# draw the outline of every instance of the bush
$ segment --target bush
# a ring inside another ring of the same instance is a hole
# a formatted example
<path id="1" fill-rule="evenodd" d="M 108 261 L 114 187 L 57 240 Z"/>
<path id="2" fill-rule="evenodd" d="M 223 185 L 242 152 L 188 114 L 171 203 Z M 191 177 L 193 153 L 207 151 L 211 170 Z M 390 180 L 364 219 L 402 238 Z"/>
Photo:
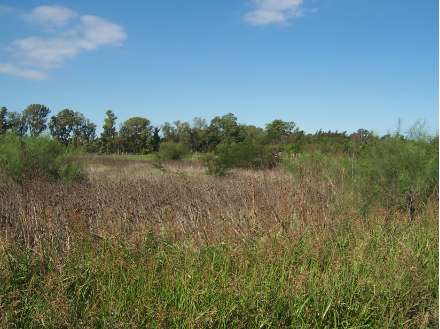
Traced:
<path id="1" fill-rule="evenodd" d="M 416 211 L 428 198 L 435 190 L 438 185 L 438 140 L 407 140 L 397 135 L 369 145 L 361 155 L 356 170 L 356 177 L 363 207 L 367 209 L 371 202 L 378 202 L 388 209 L 397 209 L 406 210 L 412 220 Z"/>
<path id="2" fill-rule="evenodd" d="M 315 152 L 300 153 L 296 154 L 289 153 L 289 157 L 284 158 L 283 164 L 286 169 L 298 177 L 305 177 L 328 180 L 334 184 L 339 183 L 344 179 L 348 179 L 351 175 L 351 161 L 346 155 L 329 155 L 319 151 L 313 151 Z"/>
<path id="3" fill-rule="evenodd" d="M 219 176 L 225 176 L 227 172 L 230 167 L 226 166 L 228 165 L 222 161 L 217 155 L 212 152 L 210 152 L 205 155 L 202 159 L 202 160 L 205 165 L 207 169 L 207 173 L 208 175 Z"/>
<path id="4" fill-rule="evenodd" d="M 223 142 L 218 145 L 213 153 L 207 155 L 204 160 L 207 167 L 208 174 L 211 174 L 221 176 L 226 174 L 229 169 L 236 168 L 242 168 L 263 169 L 272 168 L 276 166 L 279 160 L 280 147 L 276 145 L 265 145 L 252 140 L 246 140 L 240 143 L 228 142 Z"/>
<path id="5" fill-rule="evenodd" d="M 68 161 L 66 148 L 58 142 L 47 137 L 20 137 L 12 133 L 0 136 L 0 169 L 4 176 L 17 182 L 21 182 L 27 179 L 38 177 L 43 177 L 53 179 L 62 179 L 68 181 L 85 179 L 84 175 L 81 171 L 79 165 Z"/>
<path id="6" fill-rule="evenodd" d="M 181 143 L 178 143 L 170 141 L 171 142 L 165 142 L 160 144 L 159 154 L 158 154 L 160 159 L 165 160 L 179 160 L 183 158 L 189 154 L 190 152 L 189 148 L 185 145 Z"/>

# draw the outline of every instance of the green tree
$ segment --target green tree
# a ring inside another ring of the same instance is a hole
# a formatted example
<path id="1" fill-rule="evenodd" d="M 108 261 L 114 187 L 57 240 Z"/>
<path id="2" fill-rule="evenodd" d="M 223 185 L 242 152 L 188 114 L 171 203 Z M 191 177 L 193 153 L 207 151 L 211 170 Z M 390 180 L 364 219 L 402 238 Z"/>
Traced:
<path id="1" fill-rule="evenodd" d="M 156 127 L 153 128 L 152 144 L 153 150 L 154 152 L 158 152 L 160 148 L 161 141 L 160 132 L 160 128 Z"/>
<path id="2" fill-rule="evenodd" d="M 217 116 L 212 119 L 208 130 L 209 147 L 211 150 L 215 148 L 215 146 L 222 142 L 240 142 L 240 130 L 238 122 L 237 124 L 237 119 L 235 115 L 231 113 L 229 113 L 221 117 Z"/>
<path id="3" fill-rule="evenodd" d="M 205 119 L 197 117 L 193 119 L 193 126 L 191 132 L 191 149 L 196 152 L 207 152 L 209 143 L 208 138 L 208 126 Z"/>
<path id="4" fill-rule="evenodd" d="M 176 129 L 171 123 L 167 122 L 166 122 L 162 125 L 161 129 L 163 137 L 163 140 L 166 142 L 170 141 L 177 142 L 177 134 Z"/>
<path id="5" fill-rule="evenodd" d="M 116 145 L 117 130 L 116 129 L 116 122 L 117 118 L 115 114 L 110 110 L 109 109 L 106 113 L 106 117 L 104 120 L 103 130 L 101 134 L 101 142 L 102 150 L 106 153 L 110 153 L 115 151 Z"/>
<path id="6" fill-rule="evenodd" d="M 56 115 L 52 117 L 49 123 L 49 128 L 52 136 L 65 145 L 71 143 L 76 146 L 83 145 L 94 140 L 95 137 L 96 125 L 84 117 L 81 113 L 68 109 L 64 109 Z"/>
<path id="7" fill-rule="evenodd" d="M 152 142 L 152 128 L 148 119 L 140 117 L 132 117 L 123 123 L 120 131 L 120 135 L 123 141 L 124 149 L 126 152 L 139 153 L 146 153 L 152 151 L 153 147 Z"/>
<path id="8" fill-rule="evenodd" d="M 191 141 L 192 131 L 190 124 L 187 122 L 182 122 L 178 120 L 174 123 L 176 128 L 176 130 L 177 142 L 185 145 L 189 147 L 191 145 Z"/>
<path id="9" fill-rule="evenodd" d="M 0 134 L 2 134 L 6 133 L 8 126 L 7 118 L 8 110 L 6 107 L 1 107 L 0 110 Z"/>
<path id="10" fill-rule="evenodd" d="M 241 124 L 239 125 L 240 137 L 242 140 L 249 139 L 261 141 L 264 137 L 264 130 L 261 128 L 251 125 L 247 125 Z"/>
<path id="11" fill-rule="evenodd" d="M 78 120 L 79 124 L 76 128 L 75 126 L 73 137 L 74 145 L 77 146 L 85 145 L 90 144 L 95 140 L 96 136 L 96 125 L 92 122 L 84 117 L 82 114 L 78 113 L 77 114 L 79 118 Z"/>
<path id="12" fill-rule="evenodd" d="M 8 130 L 15 134 L 19 136 L 24 136 L 26 133 L 27 128 L 26 123 L 21 113 L 15 112 L 6 112 L 6 120 L 7 124 L 6 125 Z"/>
<path id="13" fill-rule="evenodd" d="M 288 122 L 278 119 L 266 125 L 266 132 L 267 138 L 269 143 L 276 144 L 280 144 L 287 143 L 289 138 L 295 131 L 296 124 L 293 122 Z"/>
<path id="14" fill-rule="evenodd" d="M 24 110 L 22 115 L 27 130 L 31 136 L 37 136 L 41 134 L 47 127 L 47 117 L 50 111 L 48 107 L 40 104 L 31 104 Z"/>
<path id="15" fill-rule="evenodd" d="M 59 141 L 65 145 L 69 144 L 73 136 L 75 129 L 79 124 L 79 118 L 76 113 L 72 110 L 68 109 L 64 109 L 54 116 L 51 119 L 49 123 L 49 128 L 52 136 Z"/>

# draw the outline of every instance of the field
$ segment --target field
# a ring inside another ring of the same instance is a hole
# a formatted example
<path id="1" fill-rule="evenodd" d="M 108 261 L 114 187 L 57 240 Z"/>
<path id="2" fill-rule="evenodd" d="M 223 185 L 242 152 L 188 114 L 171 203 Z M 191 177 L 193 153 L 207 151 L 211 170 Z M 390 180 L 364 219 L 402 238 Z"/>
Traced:
<path id="1" fill-rule="evenodd" d="M 411 221 L 404 210 L 390 210 L 376 204 L 366 215 L 359 211 L 351 183 L 335 168 L 312 168 L 294 172 L 282 167 L 269 170 L 236 169 L 224 177 L 208 176 L 197 161 L 168 161 L 159 165 L 147 159 L 97 156 L 84 156 L 80 158 L 89 178 L 87 182 L 66 184 L 55 181 L 34 179 L 20 184 L 5 181 L 0 185 L 0 325 L 5 328 L 335 328 L 434 328 L 438 326 L 438 192 L 433 194 Z"/>

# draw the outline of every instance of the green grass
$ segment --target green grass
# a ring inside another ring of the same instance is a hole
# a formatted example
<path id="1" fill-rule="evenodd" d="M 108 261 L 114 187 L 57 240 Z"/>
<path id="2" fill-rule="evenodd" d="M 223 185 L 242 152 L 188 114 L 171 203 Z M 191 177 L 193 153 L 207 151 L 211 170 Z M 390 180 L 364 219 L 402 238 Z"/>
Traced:
<path id="1" fill-rule="evenodd" d="M 0 253 L 0 325 L 10 328 L 137 328 L 423 328 L 435 328 L 438 324 L 438 226 L 436 220 L 422 220 L 418 222 L 395 221 L 389 222 L 371 220 L 367 222 L 348 220 L 322 230 L 309 229 L 296 236 L 267 237 L 255 240 L 209 246 L 197 246 L 188 241 L 172 243 L 165 238 L 146 234 L 141 243 L 125 242 L 116 238 L 95 242 L 86 238 L 61 259 L 33 253 L 19 248 L 5 247 Z"/>

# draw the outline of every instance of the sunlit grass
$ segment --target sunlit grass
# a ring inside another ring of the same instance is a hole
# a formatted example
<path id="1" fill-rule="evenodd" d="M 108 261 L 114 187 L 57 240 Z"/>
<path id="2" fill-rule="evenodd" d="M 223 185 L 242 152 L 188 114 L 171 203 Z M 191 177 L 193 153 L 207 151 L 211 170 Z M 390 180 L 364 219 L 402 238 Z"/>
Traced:
<path id="1" fill-rule="evenodd" d="M 437 223 L 431 219 L 413 223 L 395 221 L 391 223 L 371 220 L 368 224 L 360 222 L 342 222 L 326 231 L 305 230 L 296 240 L 281 236 L 237 243 L 195 247 L 190 241 L 175 243 L 147 233 L 139 244 L 131 244 L 120 240 L 82 241 L 61 260 L 12 248 L 3 249 L 1 253 L 1 274 L 0 287 L 2 319 L 4 325 L 12 327 L 92 327 L 231 328 L 420 328 L 436 327 L 438 321 L 438 246 Z"/>

